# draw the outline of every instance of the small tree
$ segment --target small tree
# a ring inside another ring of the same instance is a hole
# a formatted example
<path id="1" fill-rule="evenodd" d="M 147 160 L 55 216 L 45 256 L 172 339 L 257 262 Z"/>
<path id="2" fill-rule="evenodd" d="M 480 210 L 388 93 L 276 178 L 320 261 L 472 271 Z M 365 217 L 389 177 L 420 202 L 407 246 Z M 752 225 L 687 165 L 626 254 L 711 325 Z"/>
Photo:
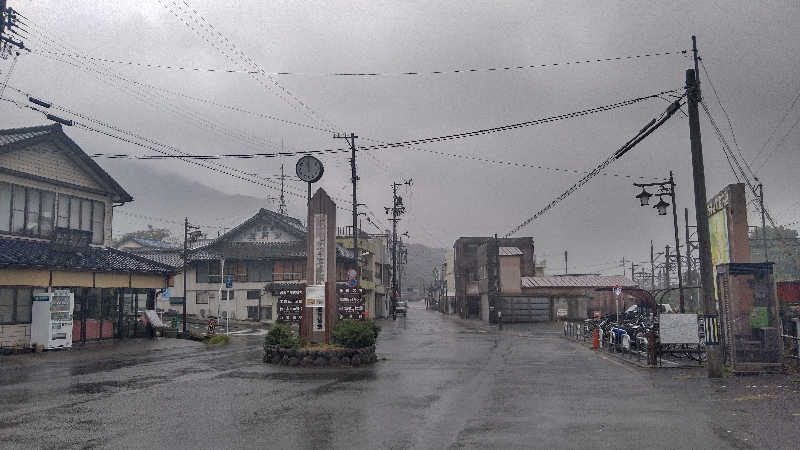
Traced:
<path id="1" fill-rule="evenodd" d="M 282 348 L 297 348 L 299 345 L 299 340 L 292 328 L 285 324 L 277 324 L 269 331 L 265 337 L 265 345 L 276 345 Z"/>
<path id="2" fill-rule="evenodd" d="M 347 319 L 338 322 L 335 326 L 332 333 L 335 342 L 340 345 L 350 348 L 362 348 L 371 346 L 375 344 L 380 328 L 373 320 L 355 320 Z"/>

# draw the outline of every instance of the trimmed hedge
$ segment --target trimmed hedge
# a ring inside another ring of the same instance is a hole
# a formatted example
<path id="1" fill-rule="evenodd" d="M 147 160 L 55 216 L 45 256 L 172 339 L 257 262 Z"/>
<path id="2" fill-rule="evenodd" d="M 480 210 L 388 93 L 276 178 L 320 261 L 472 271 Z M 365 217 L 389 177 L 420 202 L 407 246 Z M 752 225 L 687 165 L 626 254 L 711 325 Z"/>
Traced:
<path id="1" fill-rule="evenodd" d="M 334 341 L 338 344 L 348 348 L 364 348 L 374 346 L 381 327 L 376 324 L 374 320 L 355 320 L 347 319 L 338 322 L 333 329 L 332 334 Z"/>
<path id="2" fill-rule="evenodd" d="M 281 348 L 292 349 L 299 347 L 299 340 L 293 329 L 289 326 L 285 324 L 275 324 L 269 331 L 265 337 L 265 346 L 276 346 Z"/>

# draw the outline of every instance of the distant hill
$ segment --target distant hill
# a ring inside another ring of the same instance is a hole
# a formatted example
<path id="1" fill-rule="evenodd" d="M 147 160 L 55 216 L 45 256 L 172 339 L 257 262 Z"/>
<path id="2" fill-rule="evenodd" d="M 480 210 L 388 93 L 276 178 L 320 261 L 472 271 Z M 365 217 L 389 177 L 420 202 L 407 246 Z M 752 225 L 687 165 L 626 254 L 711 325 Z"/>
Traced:
<path id="1" fill-rule="evenodd" d="M 418 293 L 422 283 L 429 285 L 433 279 L 433 271 L 435 267 L 441 269 L 441 265 L 446 253 L 446 249 L 440 248 L 434 248 L 419 244 L 410 243 L 405 245 L 407 245 L 408 251 L 408 264 L 406 264 L 403 290 L 413 289 L 414 293 Z M 410 299 L 418 295 L 411 294 L 407 297 Z"/>
<path id="2" fill-rule="evenodd" d="M 211 237 L 216 237 L 218 231 L 224 232 L 223 226 L 230 228 L 237 225 L 253 215 L 262 207 L 275 208 L 270 201 L 251 196 L 228 194 L 201 183 L 190 180 L 178 175 L 155 171 L 147 168 L 133 168 L 129 170 L 112 172 L 113 177 L 135 198 L 133 202 L 114 209 L 113 233 L 115 237 L 134 231 L 147 229 L 148 223 L 156 228 L 168 228 L 173 236 L 183 239 L 183 219 L 188 216 L 190 223 L 219 228 L 201 228 Z"/>

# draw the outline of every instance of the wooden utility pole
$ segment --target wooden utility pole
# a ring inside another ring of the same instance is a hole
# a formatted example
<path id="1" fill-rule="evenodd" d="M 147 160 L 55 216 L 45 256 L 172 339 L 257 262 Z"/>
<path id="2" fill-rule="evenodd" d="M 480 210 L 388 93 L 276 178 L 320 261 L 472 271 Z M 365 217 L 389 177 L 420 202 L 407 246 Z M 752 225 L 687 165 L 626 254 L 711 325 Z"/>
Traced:
<path id="1" fill-rule="evenodd" d="M 698 67 L 698 58 L 696 42 L 696 37 L 692 36 L 692 49 L 695 68 L 686 70 L 685 77 L 691 149 L 694 189 L 696 220 L 700 261 L 700 280 L 704 314 L 718 316 L 714 287 L 713 274 L 707 208 L 707 200 L 698 105 L 701 100 L 701 94 Z M 708 376 L 712 378 L 718 378 L 722 376 L 722 355 L 720 345 L 706 345 L 707 362 L 706 364 Z"/>
<path id="2" fill-rule="evenodd" d="M 568 273 L 568 251 L 566 250 L 565 249 L 564 254 L 565 271 L 564 274 L 567 275 Z"/>

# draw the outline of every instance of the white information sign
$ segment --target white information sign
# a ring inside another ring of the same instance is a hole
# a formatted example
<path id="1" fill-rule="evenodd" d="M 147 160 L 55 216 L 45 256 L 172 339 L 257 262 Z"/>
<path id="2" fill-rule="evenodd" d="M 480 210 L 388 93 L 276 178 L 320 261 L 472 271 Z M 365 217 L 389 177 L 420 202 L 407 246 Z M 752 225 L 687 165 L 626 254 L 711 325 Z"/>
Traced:
<path id="1" fill-rule="evenodd" d="M 325 305 L 325 285 L 310 285 L 306 287 L 305 306 L 313 308 L 323 308 Z"/>
<path id="2" fill-rule="evenodd" d="M 557 310 L 557 317 L 567 317 L 568 313 L 568 309 L 564 308 L 560 308 L 558 309 Z"/>
<path id="3" fill-rule="evenodd" d="M 661 314 L 659 317 L 660 322 L 659 326 L 660 342 L 664 344 L 699 344 L 697 314 Z"/>

